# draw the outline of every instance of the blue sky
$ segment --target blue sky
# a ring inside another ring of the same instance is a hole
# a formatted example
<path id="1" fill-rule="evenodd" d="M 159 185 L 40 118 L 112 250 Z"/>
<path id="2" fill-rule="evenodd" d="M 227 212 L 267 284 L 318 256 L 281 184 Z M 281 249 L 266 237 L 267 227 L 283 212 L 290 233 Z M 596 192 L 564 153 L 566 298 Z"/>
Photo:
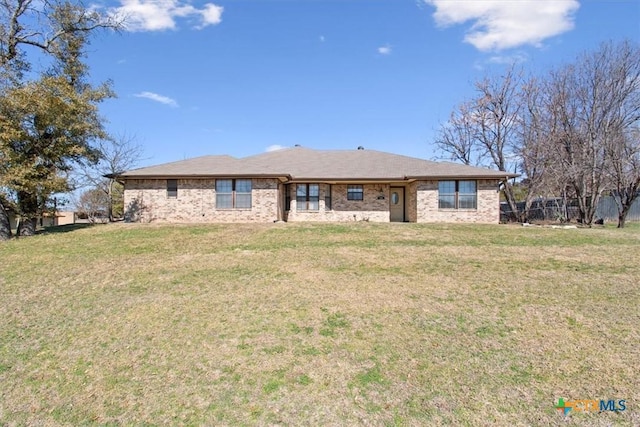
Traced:
<path id="1" fill-rule="evenodd" d="M 580 51 L 595 49 L 602 41 L 628 38 L 640 42 L 640 2 L 632 0 L 518 0 L 235 0 L 210 2 L 181 0 L 110 0 L 99 7 L 128 17 L 128 28 L 120 34 L 102 32 L 91 43 L 88 61 L 95 81 L 111 79 L 118 98 L 107 101 L 100 107 L 111 134 L 132 136 L 144 147 L 145 157 L 140 166 L 211 154 L 227 154 L 240 157 L 297 144 L 318 149 L 354 149 L 358 146 L 423 158 L 435 158 L 433 140 L 441 122 L 445 121 L 454 106 L 473 95 L 473 82 L 488 74 L 497 73 L 515 59 L 527 70 L 541 70 L 573 60 Z"/>

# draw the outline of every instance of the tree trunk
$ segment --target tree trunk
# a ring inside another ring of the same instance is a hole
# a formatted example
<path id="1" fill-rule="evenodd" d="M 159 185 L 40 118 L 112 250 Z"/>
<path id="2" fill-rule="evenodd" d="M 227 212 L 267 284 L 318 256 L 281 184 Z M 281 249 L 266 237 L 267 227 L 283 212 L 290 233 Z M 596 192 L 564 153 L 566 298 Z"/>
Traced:
<path id="1" fill-rule="evenodd" d="M 626 218 L 628 211 L 629 210 L 625 210 L 624 212 L 619 214 L 617 228 L 624 228 L 625 226 Z"/>
<path id="2" fill-rule="evenodd" d="M 625 228 L 626 218 L 633 204 L 638 197 L 634 195 L 634 196 L 626 198 L 623 202 L 618 204 L 618 223 L 617 228 Z"/>
<path id="3" fill-rule="evenodd" d="M 510 183 L 505 181 L 504 186 L 504 192 L 505 198 L 508 204 L 511 211 L 510 219 L 513 221 L 522 222 L 522 216 L 518 209 L 514 194 L 513 193 L 513 188 Z"/>
<path id="4" fill-rule="evenodd" d="M 589 197 L 586 193 L 586 191 L 583 191 L 584 186 L 582 187 L 574 184 L 574 189 L 576 193 L 576 197 L 578 202 L 578 210 L 579 215 L 578 222 L 584 225 L 591 226 L 592 218 L 592 214 L 590 220 L 590 201 Z"/>
<path id="5" fill-rule="evenodd" d="M 114 222 L 113 209 L 113 179 L 109 179 L 108 194 L 108 218 L 109 222 Z"/>
<path id="6" fill-rule="evenodd" d="M 7 211 L 5 209 L 4 205 L 0 199 L 0 241 L 10 239 L 12 235 L 10 223 Z"/>
<path id="7" fill-rule="evenodd" d="M 570 222 L 570 215 L 569 210 L 567 193 L 566 189 L 563 189 L 562 194 L 562 213 L 563 217 L 561 221 L 562 223 L 566 223 Z"/>
<path id="8" fill-rule="evenodd" d="M 35 235 L 37 219 L 35 218 L 21 218 L 16 232 L 17 236 L 24 237 L 31 236 Z"/>
<path id="9" fill-rule="evenodd" d="M 533 219 L 531 213 L 531 209 L 533 202 L 532 192 L 528 191 L 526 196 L 525 197 L 524 205 L 524 209 L 522 213 L 522 222 L 530 222 L 531 219 Z M 543 210 L 543 220 L 545 219 L 544 216 L 544 207 Z"/>
<path id="10" fill-rule="evenodd" d="M 17 193 L 18 207 L 21 214 L 16 234 L 21 237 L 31 236 L 35 234 L 38 214 L 38 200 L 37 195 L 27 192 L 21 191 Z"/>

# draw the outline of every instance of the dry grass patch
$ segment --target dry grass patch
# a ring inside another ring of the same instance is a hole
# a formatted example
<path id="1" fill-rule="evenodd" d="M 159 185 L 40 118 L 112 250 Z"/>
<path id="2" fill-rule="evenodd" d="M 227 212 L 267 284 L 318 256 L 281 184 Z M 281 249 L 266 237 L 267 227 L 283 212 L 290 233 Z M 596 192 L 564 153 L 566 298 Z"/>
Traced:
<path id="1" fill-rule="evenodd" d="M 44 235 L 1 244 L 0 297 L 0 424 L 76 425 L 81 424 L 235 424 L 516 425 L 638 425 L 640 344 L 639 329 L 640 228 L 561 230 L 492 226 L 464 226 L 397 224 L 275 224 L 271 225 L 149 226 L 119 224 Z M 627 399 L 627 410 L 619 413 L 573 414 L 565 420 L 552 406 L 559 399 Z"/>

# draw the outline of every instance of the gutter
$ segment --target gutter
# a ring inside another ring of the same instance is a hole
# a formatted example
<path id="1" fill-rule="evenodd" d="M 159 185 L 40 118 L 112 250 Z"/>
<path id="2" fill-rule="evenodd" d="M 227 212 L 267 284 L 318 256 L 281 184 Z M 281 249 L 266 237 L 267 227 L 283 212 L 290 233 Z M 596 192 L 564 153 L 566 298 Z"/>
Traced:
<path id="1" fill-rule="evenodd" d="M 520 174 L 505 173 L 504 175 L 496 175 L 492 176 L 482 175 L 442 175 L 420 176 L 406 176 L 405 179 L 409 181 L 426 180 L 447 180 L 458 179 L 456 180 L 465 179 L 495 179 L 503 181 L 521 176 Z"/>
<path id="2" fill-rule="evenodd" d="M 290 175 L 258 174 L 178 174 L 134 175 L 107 174 L 103 176 L 115 179 L 119 178 L 127 180 L 128 179 L 187 179 L 194 178 L 198 179 L 211 178 L 267 178 L 290 179 Z"/>

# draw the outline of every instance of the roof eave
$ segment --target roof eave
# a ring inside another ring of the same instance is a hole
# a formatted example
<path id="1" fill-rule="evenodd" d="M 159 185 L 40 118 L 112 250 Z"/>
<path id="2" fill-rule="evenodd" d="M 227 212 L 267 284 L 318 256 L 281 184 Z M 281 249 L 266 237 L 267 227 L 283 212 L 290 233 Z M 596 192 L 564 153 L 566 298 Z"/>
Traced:
<path id="1" fill-rule="evenodd" d="M 169 173 L 165 174 L 131 175 L 124 174 L 115 176 L 121 179 L 172 179 L 205 178 L 277 178 L 290 179 L 290 175 L 280 174 L 249 174 L 251 173 L 231 174 L 227 173 L 221 174 L 183 174 L 185 173 L 178 174 L 172 174 Z"/>
<path id="2" fill-rule="evenodd" d="M 405 179 L 408 180 L 439 180 L 450 179 L 448 180 L 457 179 L 457 180 L 464 179 L 486 179 L 505 180 L 518 177 L 521 175 L 519 174 L 514 174 L 506 173 L 502 175 L 458 175 L 454 174 L 438 175 L 412 176 L 406 176 Z"/>
<path id="3" fill-rule="evenodd" d="M 355 177 L 351 178 L 339 177 L 292 177 L 289 181 L 293 183 L 300 182 L 300 183 L 307 182 L 327 182 L 336 183 L 365 182 L 374 182 L 378 183 L 383 182 L 399 182 L 407 180 L 403 177 L 383 177 L 379 178 L 373 177 Z"/>

